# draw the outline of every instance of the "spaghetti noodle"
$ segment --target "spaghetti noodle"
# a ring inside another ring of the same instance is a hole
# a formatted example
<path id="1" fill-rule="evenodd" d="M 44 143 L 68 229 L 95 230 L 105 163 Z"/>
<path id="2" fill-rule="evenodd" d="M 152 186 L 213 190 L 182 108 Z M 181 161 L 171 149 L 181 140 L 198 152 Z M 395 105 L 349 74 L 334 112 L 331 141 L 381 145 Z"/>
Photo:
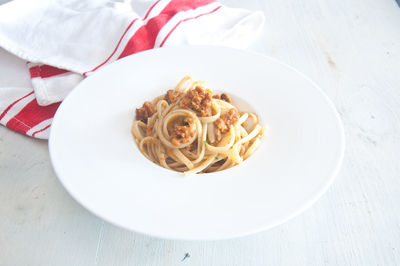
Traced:
<path id="1" fill-rule="evenodd" d="M 188 76 L 183 78 L 173 90 L 168 90 L 166 94 L 156 98 L 151 102 L 145 102 L 141 108 L 136 109 L 136 119 L 132 126 L 131 132 L 140 150 L 146 158 L 165 168 L 187 174 L 200 173 L 209 173 L 224 170 L 241 163 L 254 153 L 260 144 L 265 128 L 260 125 L 258 116 L 252 113 L 239 111 L 232 103 L 228 94 L 213 94 L 203 81 L 196 81 Z"/>

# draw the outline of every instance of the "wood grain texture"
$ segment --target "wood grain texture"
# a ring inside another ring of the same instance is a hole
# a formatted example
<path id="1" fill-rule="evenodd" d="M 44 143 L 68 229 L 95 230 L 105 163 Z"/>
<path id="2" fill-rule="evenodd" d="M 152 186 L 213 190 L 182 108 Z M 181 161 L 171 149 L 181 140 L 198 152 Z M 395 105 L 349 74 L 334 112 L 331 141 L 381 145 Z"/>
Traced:
<path id="1" fill-rule="evenodd" d="M 129 232 L 115 227 L 97 218 L 82 208 L 67 194 L 58 181 L 50 165 L 46 142 L 31 139 L 0 126 L 0 266 L 31 265 L 102 265 L 205 265 L 209 266 L 238 265 L 400 265 L 400 168 L 399 164 L 400 146 L 400 10 L 394 0 L 315 0 L 301 1 L 295 0 L 237 1 L 222 1 L 231 6 L 264 11 L 266 16 L 265 28 L 259 39 L 250 49 L 276 58 L 297 68 L 317 82 L 334 102 L 343 119 L 346 133 L 346 152 L 343 167 L 336 181 L 326 194 L 312 207 L 299 216 L 282 225 L 265 232 L 237 239 L 211 242 L 190 242 L 161 240 Z"/>

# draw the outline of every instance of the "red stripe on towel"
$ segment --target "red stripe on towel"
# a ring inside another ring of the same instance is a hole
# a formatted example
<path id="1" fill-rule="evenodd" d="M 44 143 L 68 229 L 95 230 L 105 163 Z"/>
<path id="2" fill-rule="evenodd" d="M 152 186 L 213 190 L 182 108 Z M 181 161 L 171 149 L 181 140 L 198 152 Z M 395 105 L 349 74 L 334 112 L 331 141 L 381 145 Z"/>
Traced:
<path id="1" fill-rule="evenodd" d="M 143 20 L 146 20 L 152 10 L 160 1 L 161 0 L 159 0 L 155 2 L 149 9 L 146 13 L 145 18 L 144 16 Z"/>
<path id="2" fill-rule="evenodd" d="M 124 32 L 117 44 L 114 50 L 108 58 L 102 63 L 93 69 L 82 74 L 84 75 L 88 74 L 86 73 L 92 72 L 96 70 L 102 66 L 107 62 L 110 60 L 110 59 L 115 53 L 119 47 L 120 44 L 126 34 L 131 27 L 138 19 L 136 18 L 130 23 Z"/>
<path id="3" fill-rule="evenodd" d="M 146 25 L 143 26 L 131 37 L 122 53 L 121 54 L 118 59 L 119 59 L 132 54 L 153 48 L 158 34 L 163 27 L 167 24 L 170 19 L 180 12 L 198 8 L 199 7 L 215 2 L 215 0 L 198 0 L 194 1 L 190 0 L 172 0 L 162 11 L 159 15 L 149 20 Z"/>
<path id="4" fill-rule="evenodd" d="M 34 99 L 24 106 L 21 111 L 7 122 L 6 126 L 20 132 L 25 134 L 29 129 L 45 120 L 53 117 L 60 103 L 54 103 L 50 105 L 46 106 L 42 106 L 38 105 L 36 99 Z"/>
<path id="5" fill-rule="evenodd" d="M 50 124 L 45 127 L 39 130 L 35 131 L 32 135 L 32 137 L 35 137 L 36 134 L 41 132 L 47 129 L 52 125 Z"/>
<path id="6" fill-rule="evenodd" d="M 161 43 L 160 46 L 161 47 L 163 46 L 165 42 L 171 34 L 181 23 L 189 20 L 196 19 L 203 16 L 211 14 L 215 12 L 222 7 L 220 6 L 209 12 L 198 15 L 194 17 L 184 19 L 178 22 L 171 30 L 166 36 Z"/>
<path id="7" fill-rule="evenodd" d="M 46 78 L 62 74 L 69 72 L 68 70 L 62 69 L 47 65 L 42 65 L 40 66 L 34 66 L 29 69 L 31 77 L 32 78 L 40 77 L 42 78 Z"/>
<path id="8" fill-rule="evenodd" d="M 33 94 L 34 93 L 33 91 L 28 94 L 18 99 L 12 103 L 2 112 L 0 116 L 0 121 L 5 115 L 12 107 L 13 106 L 21 100 Z"/>

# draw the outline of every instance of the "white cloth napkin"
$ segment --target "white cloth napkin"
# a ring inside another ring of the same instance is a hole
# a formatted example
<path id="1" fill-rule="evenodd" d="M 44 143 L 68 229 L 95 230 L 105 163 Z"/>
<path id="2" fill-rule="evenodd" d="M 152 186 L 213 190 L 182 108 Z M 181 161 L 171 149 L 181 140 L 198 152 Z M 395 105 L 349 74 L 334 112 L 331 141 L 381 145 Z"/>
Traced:
<path id="1" fill-rule="evenodd" d="M 52 119 L 60 102 L 83 79 L 105 65 L 131 54 L 154 48 L 172 45 L 193 44 L 205 44 L 222 45 L 239 48 L 246 48 L 256 37 L 263 25 L 264 17 L 261 12 L 252 12 L 242 9 L 227 7 L 214 0 L 190 0 L 128 1 L 122 2 L 99 0 L 17 0 L 0 6 L 0 47 L 7 51 L 0 51 L 0 123 L 21 133 L 40 138 L 47 138 Z M 15 84 L 16 80 L 30 80 L 29 84 Z M 21 59 L 26 62 L 26 68 L 21 67 Z"/>

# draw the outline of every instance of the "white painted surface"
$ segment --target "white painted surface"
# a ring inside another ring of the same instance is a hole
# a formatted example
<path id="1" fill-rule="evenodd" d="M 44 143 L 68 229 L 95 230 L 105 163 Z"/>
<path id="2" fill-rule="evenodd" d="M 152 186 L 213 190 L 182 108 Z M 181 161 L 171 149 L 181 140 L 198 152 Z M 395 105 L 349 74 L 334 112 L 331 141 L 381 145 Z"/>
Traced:
<path id="1" fill-rule="evenodd" d="M 268 231 L 239 239 L 210 242 L 189 242 L 160 240 L 136 234 L 114 227 L 93 216 L 81 207 L 66 193 L 57 180 L 49 162 L 47 142 L 31 139 L 0 126 L 0 265 L 105 265 L 334 265 L 400 265 L 400 168 L 399 164 L 400 142 L 400 10 L 394 0 L 350 0 L 346 1 L 326 0 L 315 0 L 303 1 L 293 0 L 239 1 L 223 1 L 229 5 L 264 11 L 267 19 L 263 34 L 251 49 L 277 58 L 301 70 L 317 82 L 333 101 L 341 114 L 345 127 L 347 144 L 344 164 L 338 178 L 330 189 L 315 205 L 299 216 L 280 226 Z M 191 255 L 182 262 L 186 252 Z"/>

